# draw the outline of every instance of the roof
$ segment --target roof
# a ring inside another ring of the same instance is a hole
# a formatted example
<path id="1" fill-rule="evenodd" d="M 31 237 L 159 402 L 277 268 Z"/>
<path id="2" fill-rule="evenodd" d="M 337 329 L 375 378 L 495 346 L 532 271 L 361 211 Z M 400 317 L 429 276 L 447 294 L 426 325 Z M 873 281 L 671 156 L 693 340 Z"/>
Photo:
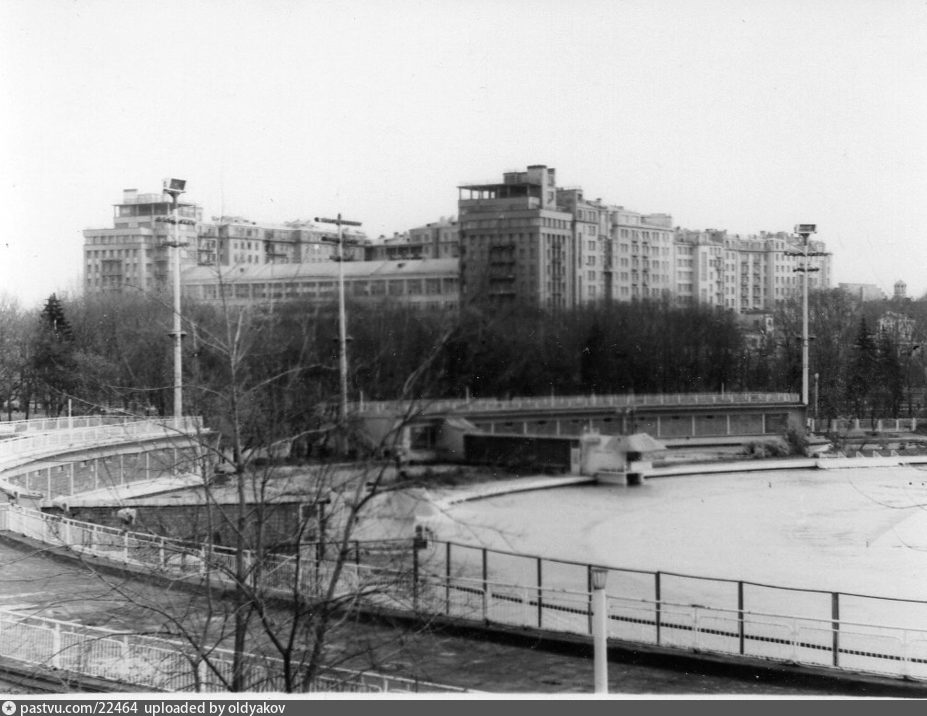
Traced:
<path id="1" fill-rule="evenodd" d="M 184 283 L 212 283 L 221 280 L 229 282 L 262 280 L 269 281 L 286 281 L 298 278 L 306 280 L 319 279 L 337 279 L 339 272 L 339 261 L 316 262 L 279 264 L 250 264 L 218 267 L 208 266 L 199 266 L 183 271 Z M 459 259 L 454 258 L 389 261 L 346 261 L 342 263 L 346 280 L 379 277 L 411 278 L 422 277 L 455 277 L 459 275 Z"/>
<path id="2" fill-rule="evenodd" d="M 636 433 L 631 435 L 613 437 L 607 442 L 605 447 L 610 450 L 623 453 L 633 452 L 642 453 L 660 452 L 667 449 L 665 444 L 655 439 L 647 433 Z"/>

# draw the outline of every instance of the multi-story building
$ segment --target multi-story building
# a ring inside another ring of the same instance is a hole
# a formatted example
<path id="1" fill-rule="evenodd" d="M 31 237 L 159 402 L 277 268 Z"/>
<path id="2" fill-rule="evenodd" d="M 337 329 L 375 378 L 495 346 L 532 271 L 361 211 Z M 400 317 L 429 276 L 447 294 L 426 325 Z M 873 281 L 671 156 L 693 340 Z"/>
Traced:
<path id="1" fill-rule="evenodd" d="M 525 302 L 549 308 L 563 308 L 573 305 L 577 264 L 574 237 L 574 215 L 558 207 L 555 170 L 537 164 L 522 172 L 506 172 L 501 183 L 464 185 L 459 187 L 459 221 L 461 301 L 484 299 L 494 302 Z"/>
<path id="2" fill-rule="evenodd" d="M 345 228 L 345 259 L 359 263 L 392 262 L 424 262 L 417 269 L 435 268 L 442 296 L 446 293 L 449 267 L 455 266 L 461 280 L 448 301 L 485 299 L 495 303 L 518 301 L 556 310 L 596 302 L 669 298 L 680 304 L 699 303 L 753 315 L 768 312 L 801 289 L 805 268 L 811 289 L 830 286 L 831 264 L 822 241 L 810 241 L 806 247 L 795 237 L 784 232 L 742 236 L 715 229 L 697 230 L 674 228 L 670 214 L 642 213 L 584 197 L 582 188 L 557 188 L 555 169 L 533 164 L 524 171 L 505 172 L 501 182 L 459 186 L 459 220 L 444 218 L 374 242 L 354 227 Z M 269 224 L 226 215 L 203 223 L 199 206 L 181 202 L 178 209 L 187 222 L 179 225 L 182 244 L 182 271 L 196 266 L 211 267 L 215 276 L 230 277 L 225 268 L 236 267 L 243 282 L 232 292 L 259 301 L 260 289 L 243 288 L 244 279 L 269 282 L 256 267 L 321 265 L 323 273 L 337 268 L 336 227 L 305 221 Z M 165 195 L 126 190 L 122 203 L 115 205 L 114 228 L 85 230 L 85 286 L 88 291 L 119 290 L 131 285 L 147 291 L 166 288 L 171 269 L 168 246 L 174 226 L 166 221 L 172 206 Z M 189 274 L 203 289 L 192 292 L 210 299 L 208 270 Z M 279 291 L 285 296 L 303 289 L 283 286 Z M 293 276 L 312 276 L 313 272 L 295 268 Z M 393 287 L 396 296 L 417 296 Z M 306 278 L 305 285 L 323 280 Z"/>
<path id="3" fill-rule="evenodd" d="M 698 303 L 726 308 L 742 313 L 771 310 L 775 305 L 801 290 L 803 283 L 802 273 L 807 261 L 809 288 L 814 289 L 830 286 L 830 257 L 825 254 L 823 241 L 809 241 L 808 259 L 799 239 L 783 232 L 744 236 L 729 234 L 725 231 L 712 229 L 697 231 L 677 228 L 675 234 L 676 276 L 675 296 L 678 303 Z"/>
<path id="4" fill-rule="evenodd" d="M 620 206 L 612 212 L 612 234 L 618 257 L 619 268 L 614 296 L 619 301 L 653 299 L 672 295 L 675 288 L 673 272 L 674 264 L 674 236 L 671 216 L 667 214 L 644 214 L 628 210 Z"/>
<path id="5" fill-rule="evenodd" d="M 369 242 L 365 247 L 365 260 L 371 261 L 386 260 L 459 258 L 459 238 L 457 222 L 454 218 L 447 219 L 443 217 L 437 222 L 429 223 L 402 233 L 397 233 L 389 238 L 382 237 L 378 240 Z"/>
<path id="6" fill-rule="evenodd" d="M 701 231 L 673 228 L 672 217 L 664 213 L 646 214 L 584 198 L 582 188 L 556 188 L 555 170 L 540 164 L 521 172 L 505 172 L 502 183 L 459 186 L 462 295 L 466 301 L 481 297 L 496 301 L 523 301 L 550 308 L 567 307 L 605 300 L 627 301 L 668 297 L 681 304 L 698 303 L 744 312 L 768 310 L 803 286 L 799 274 L 808 262 L 810 288 L 830 286 L 830 260 L 821 241 L 808 242 L 809 257 L 795 255 L 806 251 L 796 238 L 784 233 L 743 237 L 712 229 Z"/>
<path id="7" fill-rule="evenodd" d="M 114 205 L 113 228 L 84 229 L 84 288 L 86 292 L 121 291 L 130 288 L 146 291 L 161 291 L 169 288 L 172 269 L 169 244 L 174 241 L 176 227 L 178 243 L 186 244 L 181 250 L 181 267 L 191 266 L 197 263 L 198 245 L 196 225 L 201 219 L 202 210 L 197 204 L 178 201 L 178 215 L 189 223 L 168 223 L 173 209 L 170 198 L 162 193 L 141 194 L 135 189 L 125 189 L 121 202 Z"/>
<path id="8" fill-rule="evenodd" d="M 213 217 L 212 222 L 199 225 L 200 249 L 200 265 L 217 265 L 222 266 L 325 262 L 337 255 L 336 241 L 337 237 L 337 227 L 305 221 L 295 221 L 279 224 L 254 222 L 239 216 Z M 366 235 L 353 227 L 344 227 L 345 260 L 362 260 Z"/>
<path id="9" fill-rule="evenodd" d="M 140 194 L 134 189 L 126 189 L 121 203 L 114 205 L 114 228 L 84 230 L 84 287 L 87 292 L 120 291 L 130 287 L 146 291 L 169 290 L 173 267 L 169 248 L 174 239 L 174 225 L 171 220 L 172 205 L 168 196 L 161 193 Z M 196 204 L 179 201 L 177 210 L 181 220 L 176 226 L 181 247 L 181 271 L 198 265 L 221 266 L 256 266 L 268 264 L 329 262 L 338 253 L 336 226 L 296 220 L 283 224 L 260 223 L 233 216 L 214 217 L 209 223 L 202 220 L 202 209 Z M 363 260 L 366 235 L 354 227 L 344 227 L 344 251 L 346 260 Z"/>

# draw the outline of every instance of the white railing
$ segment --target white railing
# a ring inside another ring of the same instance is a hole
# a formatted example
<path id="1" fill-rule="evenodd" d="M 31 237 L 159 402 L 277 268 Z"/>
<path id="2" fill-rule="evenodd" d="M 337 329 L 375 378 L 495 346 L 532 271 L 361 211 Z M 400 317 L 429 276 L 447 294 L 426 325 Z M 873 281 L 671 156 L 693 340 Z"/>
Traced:
<path id="1" fill-rule="evenodd" d="M 633 642 L 823 666 L 916 679 L 927 679 L 927 630 L 869 624 L 651 600 L 609 596 L 610 636 Z M 415 581 L 407 566 L 344 563 L 336 593 L 360 595 L 370 604 L 514 626 L 585 635 L 591 634 L 590 592 L 422 574 Z M 77 552 L 154 569 L 171 576 L 199 579 L 208 573 L 211 580 L 233 585 L 235 578 L 235 553 L 226 547 L 202 547 L 142 533 L 132 533 L 13 506 L 0 506 L 0 527 L 49 544 L 68 547 Z M 254 553 L 244 552 L 247 579 L 259 579 L 261 587 L 278 596 L 318 596 L 333 577 L 334 562 L 292 555 L 265 555 L 258 565 Z"/>
<path id="2" fill-rule="evenodd" d="M 609 634 L 611 638 L 688 650 L 789 662 L 912 679 L 927 679 L 927 630 L 803 616 L 645 598 L 637 599 L 609 595 Z M 591 592 L 429 573 L 426 557 L 417 571 L 383 558 L 382 564 L 343 562 L 336 593 L 354 597 L 363 604 L 516 627 L 582 635 L 591 635 Z M 51 545 L 65 546 L 77 552 L 148 568 L 173 577 L 235 584 L 235 553 L 226 547 L 204 546 L 62 518 L 19 507 L 0 505 L 0 527 Z M 333 578 L 336 565 L 330 560 L 315 558 L 310 551 L 302 555 L 264 555 L 260 562 L 253 552 L 244 552 L 245 577 L 279 597 L 319 596 Z"/>
<path id="3" fill-rule="evenodd" d="M 162 436 L 173 437 L 180 435 L 195 435 L 202 430 L 202 420 L 197 417 L 186 416 L 181 418 L 171 418 L 164 420 L 139 420 L 108 424 L 68 428 L 64 427 L 54 430 L 28 432 L 0 441 L 0 460 L 44 453 L 62 447 L 81 446 L 112 443 L 132 439 L 148 439 Z"/>
<path id="4" fill-rule="evenodd" d="M 108 416 L 81 416 L 35 419 L 4 422 L 0 420 L 0 437 L 51 432 L 77 430 L 90 428 L 137 425 L 143 423 L 163 426 L 180 432 L 192 432 L 203 427 L 201 417 L 190 416 L 159 418 L 151 418 L 126 415 L 110 415 Z"/>
<path id="5" fill-rule="evenodd" d="M 636 394 L 561 396 L 502 399 L 492 398 L 423 400 L 414 404 L 400 401 L 379 401 L 354 403 L 351 408 L 355 412 L 394 414 L 404 414 L 410 411 L 414 413 L 469 412 L 583 408 L 596 407 L 618 407 L 694 405 L 734 405 L 746 403 L 797 403 L 799 399 L 796 393 L 729 393 L 714 393 Z"/>
<path id="6" fill-rule="evenodd" d="M 215 692 L 228 690 L 234 655 L 227 649 L 212 649 L 207 661 L 188 646 L 178 642 L 6 611 L 0 611 L 0 656 L 28 664 L 160 691 L 181 692 L 196 691 Z M 465 689 L 423 681 L 343 668 L 323 668 L 310 684 L 297 683 L 298 690 L 312 692 L 461 692 Z M 261 692 L 284 691 L 282 660 L 276 657 L 248 653 L 244 655 L 245 690 Z"/>
<path id="7" fill-rule="evenodd" d="M 608 636 L 614 639 L 738 657 L 747 657 L 919 680 L 927 680 L 927 630 L 736 610 L 697 605 L 608 596 Z M 430 577 L 419 584 L 422 611 L 467 620 L 592 636 L 591 592 L 532 587 L 471 579 Z"/>

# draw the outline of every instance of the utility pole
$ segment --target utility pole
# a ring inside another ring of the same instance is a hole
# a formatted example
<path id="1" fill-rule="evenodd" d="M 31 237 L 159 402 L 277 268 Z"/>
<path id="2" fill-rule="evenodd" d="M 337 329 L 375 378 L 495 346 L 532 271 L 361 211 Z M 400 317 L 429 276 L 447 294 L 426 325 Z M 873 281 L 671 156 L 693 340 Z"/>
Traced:
<path id="1" fill-rule="evenodd" d="M 181 268 L 180 253 L 181 247 L 186 246 L 187 242 L 181 240 L 179 232 L 179 224 L 195 224 L 193 220 L 179 218 L 178 207 L 178 197 L 185 192 L 186 180 L 173 178 L 163 180 L 163 192 L 171 197 L 172 207 L 171 217 L 162 221 L 172 224 L 171 239 L 164 245 L 171 247 L 173 255 L 173 328 L 170 334 L 173 338 L 174 350 L 173 411 L 173 416 L 177 422 L 183 415 L 182 394 L 182 341 L 184 334 L 182 330 L 181 313 L 181 285 L 180 276 Z"/>
<path id="2" fill-rule="evenodd" d="M 315 217 L 315 222 L 334 224 L 338 227 L 337 239 L 323 237 L 323 241 L 338 244 L 338 254 L 335 260 L 339 263 L 339 366 L 341 389 L 341 396 L 339 418 L 342 430 L 347 421 L 348 386 L 347 338 L 344 273 L 343 264 L 345 259 L 344 248 L 344 226 L 362 226 L 361 222 L 345 220 L 339 212 L 336 219 Z"/>
<path id="3" fill-rule="evenodd" d="M 802 404 L 807 408 L 809 404 L 809 315 L 808 294 L 809 290 L 808 273 L 821 270 L 808 264 L 811 257 L 827 256 L 827 252 L 816 252 L 810 250 L 810 235 L 816 233 L 816 224 L 797 224 L 794 231 L 802 240 L 802 251 L 792 252 L 785 252 L 785 255 L 802 257 L 804 260 L 801 266 L 794 268 L 794 272 L 801 272 L 803 276 L 802 303 L 802 334 L 801 338 L 802 346 Z"/>

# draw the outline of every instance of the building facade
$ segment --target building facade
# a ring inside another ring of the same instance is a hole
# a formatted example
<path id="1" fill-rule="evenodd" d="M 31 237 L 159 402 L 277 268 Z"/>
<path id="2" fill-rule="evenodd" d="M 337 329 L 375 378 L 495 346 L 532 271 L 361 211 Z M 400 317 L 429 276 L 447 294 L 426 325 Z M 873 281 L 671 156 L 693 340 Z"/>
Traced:
<path id="1" fill-rule="evenodd" d="M 494 303 L 523 302 L 547 308 L 567 308 L 596 302 L 666 299 L 679 304 L 698 303 L 743 312 L 769 310 L 801 289 L 806 262 L 810 289 L 830 286 L 831 264 L 822 241 L 810 241 L 806 248 L 798 238 L 784 232 L 742 236 L 712 229 L 697 231 L 673 227 L 671 214 L 643 213 L 584 197 L 582 188 L 557 188 L 555 169 L 535 164 L 523 172 L 505 172 L 502 182 L 459 186 L 459 232 L 461 263 L 461 296 L 463 301 L 488 300 Z"/>
<path id="2" fill-rule="evenodd" d="M 170 290 L 173 267 L 170 250 L 174 228 L 171 218 L 172 205 L 168 196 L 162 193 L 139 194 L 136 189 L 125 189 L 122 202 L 114 205 L 113 228 L 84 230 L 84 290 L 89 293 L 135 289 L 154 292 Z M 294 221 L 282 224 L 261 223 L 234 216 L 213 217 L 211 221 L 204 221 L 201 208 L 195 204 L 180 201 L 177 206 L 181 222 L 177 224 L 181 255 L 181 271 L 185 273 L 196 266 L 229 267 L 251 267 L 272 264 L 301 264 L 329 262 L 338 255 L 337 226 L 306 221 Z M 343 231 L 345 261 L 363 261 L 366 235 L 355 227 L 345 227 Z"/>
<path id="3" fill-rule="evenodd" d="M 743 236 L 716 229 L 692 230 L 674 226 L 670 213 L 644 213 L 585 197 L 581 187 L 557 187 L 555 169 L 534 164 L 523 171 L 505 172 L 500 182 L 458 186 L 458 219 L 445 218 L 372 242 L 354 226 L 344 228 L 346 271 L 349 264 L 371 264 L 357 269 L 357 282 L 365 281 L 375 295 L 395 296 L 419 306 L 486 301 L 495 304 L 524 303 L 548 309 L 563 309 L 605 301 L 668 300 L 680 305 L 702 304 L 748 314 L 770 310 L 802 289 L 805 268 L 810 289 L 830 287 L 832 262 L 820 240 L 801 245 L 798 238 L 783 232 Z M 319 295 L 326 276 L 337 269 L 337 227 L 306 221 L 260 223 L 236 216 L 220 216 L 204 222 L 199 205 L 179 202 L 182 281 L 198 288 L 187 293 L 214 301 L 226 289 L 235 297 L 258 301 L 269 296 Z M 84 289 L 89 292 L 126 290 L 160 291 L 170 287 L 171 203 L 165 194 L 141 194 L 130 188 L 114 210 L 114 228 L 84 230 Z M 389 274 L 389 263 L 422 262 L 415 271 L 435 270 L 440 300 L 363 275 Z M 261 267 L 297 266 L 292 272 Z M 234 279 L 238 288 L 215 288 Z M 457 271 L 453 283 L 447 271 Z"/>
<path id="4" fill-rule="evenodd" d="M 276 264 L 268 263 L 234 266 L 198 266 L 185 271 L 182 278 L 184 296 L 199 301 L 237 306 L 267 307 L 278 301 L 299 299 L 311 303 L 332 303 L 338 301 L 339 279 L 338 261 Z M 430 310 L 456 310 L 459 305 L 459 272 L 457 259 L 424 259 L 415 261 L 349 261 L 342 264 L 347 300 L 399 304 Z"/>
<path id="5" fill-rule="evenodd" d="M 526 302 L 549 308 L 565 308 L 573 305 L 577 264 L 574 236 L 574 219 L 572 214 L 558 207 L 555 170 L 537 164 L 522 172 L 506 172 L 501 183 L 465 185 L 458 188 L 461 301 L 487 300 L 492 303 Z"/>
<path id="6" fill-rule="evenodd" d="M 458 258 L 460 245 L 457 221 L 453 218 L 442 217 L 439 221 L 398 233 L 389 238 L 383 237 L 376 241 L 368 242 L 365 247 L 365 260 L 372 261 Z"/>
<path id="7" fill-rule="evenodd" d="M 173 271 L 169 244 L 173 241 L 175 225 L 168 222 L 172 211 L 170 198 L 161 193 L 141 194 L 135 189 L 125 189 L 121 202 L 114 205 L 113 228 L 84 229 L 84 290 L 88 293 L 134 289 L 158 292 L 170 288 Z M 197 225 L 203 215 L 199 205 L 180 201 L 178 205 L 178 215 L 189 223 L 176 224 L 179 242 L 186 244 L 181 250 L 181 263 L 183 267 L 197 265 Z"/>

